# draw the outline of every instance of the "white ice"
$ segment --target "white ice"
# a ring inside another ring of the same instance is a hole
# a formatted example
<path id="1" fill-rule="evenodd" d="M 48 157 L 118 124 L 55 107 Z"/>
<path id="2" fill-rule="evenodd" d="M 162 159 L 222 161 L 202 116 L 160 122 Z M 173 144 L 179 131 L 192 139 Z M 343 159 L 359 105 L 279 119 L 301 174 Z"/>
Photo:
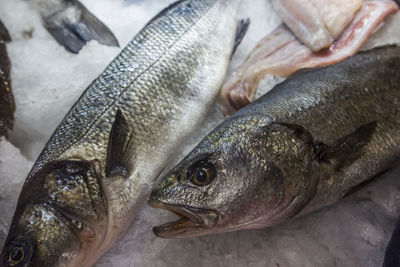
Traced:
<path id="1" fill-rule="evenodd" d="M 268 229 L 242 231 L 198 238 L 169 240 L 156 238 L 151 231 L 152 226 L 165 222 L 175 216 L 169 213 L 144 206 L 127 233 L 100 259 L 96 266 L 234 266 L 269 266 L 273 267 L 302 266 L 381 266 L 384 251 L 396 219 L 400 214 L 400 167 L 383 175 L 367 186 L 336 204 L 308 215 Z M 70 54 L 55 42 L 42 26 L 39 17 L 28 1 L 16 0 L 0 0 L 0 17 L 11 33 L 13 40 L 8 46 L 9 54 L 12 64 L 12 81 L 17 107 L 14 131 L 10 135 L 10 141 L 4 140 L 0 141 L 0 215 L 0 246 L 4 242 L 12 217 L 21 186 L 34 161 L 55 128 L 75 101 L 89 84 L 119 52 L 121 48 L 113 48 L 100 45 L 96 42 L 89 43 L 78 55 Z M 114 32 L 123 48 L 145 23 L 173 0 L 81 0 L 85 5 Z M 257 41 L 275 28 L 281 22 L 266 0 L 243 1 L 240 17 L 250 17 L 252 22 L 248 34 L 234 57 L 229 71 L 242 62 Z M 390 43 L 400 43 L 400 13 L 391 18 L 363 48 Z M 179 158 L 185 154 L 209 131 L 222 120 L 222 116 L 215 107 L 210 118 L 184 148 Z M 278 77 L 268 77 L 262 81 L 257 96 L 261 95 L 282 79 Z"/>

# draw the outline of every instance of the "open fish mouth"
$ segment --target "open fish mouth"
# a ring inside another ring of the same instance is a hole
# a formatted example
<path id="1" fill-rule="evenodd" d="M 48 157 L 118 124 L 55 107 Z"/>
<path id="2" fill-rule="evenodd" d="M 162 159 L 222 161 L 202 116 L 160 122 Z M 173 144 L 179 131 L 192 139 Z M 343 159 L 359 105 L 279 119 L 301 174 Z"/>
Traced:
<path id="1" fill-rule="evenodd" d="M 187 237 L 196 236 L 198 232 L 213 227 L 216 223 L 219 217 L 219 216 L 215 211 L 207 209 L 195 208 L 183 205 L 175 205 L 166 203 L 156 200 L 149 200 L 148 204 L 154 208 L 159 208 L 167 210 L 172 212 L 181 218 L 177 220 L 173 221 L 163 224 L 159 226 L 153 227 L 153 231 L 156 236 L 164 238 Z"/>

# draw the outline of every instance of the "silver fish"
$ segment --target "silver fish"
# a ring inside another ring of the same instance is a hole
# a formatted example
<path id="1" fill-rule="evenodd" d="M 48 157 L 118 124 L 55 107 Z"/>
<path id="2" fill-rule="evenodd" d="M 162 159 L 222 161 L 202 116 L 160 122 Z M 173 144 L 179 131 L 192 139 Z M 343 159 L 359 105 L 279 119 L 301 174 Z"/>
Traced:
<path id="1" fill-rule="evenodd" d="M 77 54 L 83 46 L 88 42 L 92 40 L 97 40 L 99 43 L 110 46 L 119 46 L 119 43 L 114 35 L 103 23 L 87 10 L 85 6 L 81 4 L 78 0 L 30 0 L 37 8 L 41 15 L 45 27 L 48 31 L 59 44 L 63 46 L 69 51 Z"/>
<path id="2" fill-rule="evenodd" d="M 290 218 L 304 214 L 335 202 L 360 184 L 393 165 L 400 155 L 400 53 L 400 47 L 392 46 L 372 50 L 358 55 L 332 66 L 294 75 L 259 99 L 227 119 L 214 130 L 165 177 L 152 193 L 149 202 L 151 206 L 169 210 L 179 215 L 181 219 L 154 228 L 154 232 L 161 237 L 189 237 L 245 229 L 266 227 L 277 224 Z"/>
<path id="3" fill-rule="evenodd" d="M 5 245 L 1 255 L 0 266 L 91 266 L 126 229 L 133 219 L 137 210 L 145 202 L 156 179 L 167 165 L 175 150 L 198 125 L 214 102 L 223 81 L 234 46 L 237 27 L 235 16 L 240 0 L 186 0 L 176 2 L 153 18 L 90 86 L 75 104 L 55 131 L 35 163 L 24 184 Z"/>

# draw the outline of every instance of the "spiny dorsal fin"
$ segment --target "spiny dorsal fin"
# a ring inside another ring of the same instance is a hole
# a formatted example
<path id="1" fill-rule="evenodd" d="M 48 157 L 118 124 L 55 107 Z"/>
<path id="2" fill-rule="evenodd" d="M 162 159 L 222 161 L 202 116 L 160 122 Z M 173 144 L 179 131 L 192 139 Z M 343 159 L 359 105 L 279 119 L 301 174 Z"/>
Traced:
<path id="1" fill-rule="evenodd" d="M 361 156 L 363 148 L 370 142 L 372 136 L 376 129 L 377 123 L 376 121 L 367 124 L 363 125 L 358 128 L 353 132 L 343 137 L 338 140 L 331 146 L 322 143 L 316 144 L 316 152 L 317 160 L 323 162 L 334 162 L 336 171 L 351 164 Z"/>
<path id="2" fill-rule="evenodd" d="M 237 27 L 236 33 L 233 50 L 232 51 L 232 56 L 233 56 L 238 46 L 239 46 L 243 39 L 246 34 L 250 24 L 250 19 L 248 18 L 240 20 L 240 21 Z"/>
<path id="3" fill-rule="evenodd" d="M 129 177 L 132 171 L 133 165 L 132 161 L 134 152 L 133 147 L 133 133 L 128 124 L 121 111 L 122 110 L 117 110 L 116 117 L 111 129 L 107 150 L 106 172 L 106 176 L 109 177 L 118 176 Z"/>

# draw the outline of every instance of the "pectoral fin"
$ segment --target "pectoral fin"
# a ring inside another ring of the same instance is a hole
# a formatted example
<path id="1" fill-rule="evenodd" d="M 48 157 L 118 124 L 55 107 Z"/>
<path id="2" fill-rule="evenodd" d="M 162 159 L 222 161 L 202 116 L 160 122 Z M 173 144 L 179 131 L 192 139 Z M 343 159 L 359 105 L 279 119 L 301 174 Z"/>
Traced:
<path id="1" fill-rule="evenodd" d="M 134 152 L 133 145 L 133 133 L 122 113 L 119 109 L 116 114 L 116 117 L 111 130 L 107 150 L 106 173 L 106 177 L 120 176 L 127 177 L 131 174 L 133 167 L 133 156 Z"/>
<path id="2" fill-rule="evenodd" d="M 238 46 L 239 46 L 243 39 L 246 34 L 250 24 L 250 19 L 248 18 L 240 20 L 240 21 L 237 27 L 236 33 L 233 50 L 232 49 L 232 54 L 233 56 L 235 52 Z"/>
<path id="3" fill-rule="evenodd" d="M 362 155 L 363 148 L 369 143 L 376 129 L 377 123 L 376 121 L 363 125 L 358 128 L 353 132 L 343 137 L 338 140 L 332 145 L 327 145 L 322 143 L 316 144 L 316 156 L 318 161 L 330 163 L 334 164 L 336 171 L 351 164 L 356 160 Z"/>

